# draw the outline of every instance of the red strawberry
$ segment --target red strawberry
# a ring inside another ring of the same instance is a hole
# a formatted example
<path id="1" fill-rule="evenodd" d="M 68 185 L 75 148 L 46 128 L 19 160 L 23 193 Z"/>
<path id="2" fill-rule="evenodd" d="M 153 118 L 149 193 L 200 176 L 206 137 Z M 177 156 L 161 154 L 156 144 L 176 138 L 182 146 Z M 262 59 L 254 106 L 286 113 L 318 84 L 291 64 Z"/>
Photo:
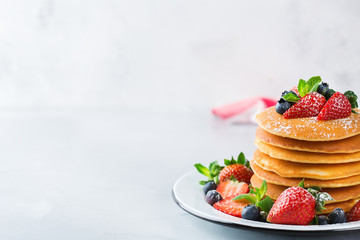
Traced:
<path id="1" fill-rule="evenodd" d="M 232 197 L 232 198 L 240 194 L 244 194 L 249 192 L 249 185 L 243 182 L 239 182 L 230 180 L 226 180 L 228 181 L 220 182 L 218 185 L 216 189 L 217 193 L 218 191 L 222 197 L 223 198 L 227 198 Z"/>
<path id="2" fill-rule="evenodd" d="M 300 187 L 291 187 L 282 192 L 281 194 L 277 199 L 274 204 L 269 213 L 267 219 L 268 222 L 282 224 L 306 225 L 310 224 L 314 217 L 316 213 L 315 206 L 316 208 L 316 201 L 312 194 L 306 190 Z"/>
<path id="3" fill-rule="evenodd" d="M 297 118 L 308 117 L 312 117 L 317 116 L 323 107 L 325 105 L 326 101 L 325 97 L 320 94 L 316 92 L 311 92 L 303 97 L 291 107 L 282 115 L 286 119 Z"/>
<path id="4" fill-rule="evenodd" d="M 241 212 L 245 206 L 249 205 L 249 202 L 246 200 L 245 199 L 233 201 L 232 198 L 226 198 L 214 204 L 213 207 L 218 210 L 227 214 L 238 217 L 241 217 Z"/>
<path id="5" fill-rule="evenodd" d="M 343 118 L 347 117 L 351 115 L 351 105 L 347 97 L 343 94 L 339 92 L 335 92 L 328 100 L 327 102 L 321 111 L 317 118 L 317 120 L 327 120 Z"/>
<path id="6" fill-rule="evenodd" d="M 237 163 L 236 164 L 232 164 L 227 166 L 223 169 L 221 171 L 219 175 L 219 181 L 222 182 L 232 178 L 232 177 L 236 178 L 236 180 L 240 182 L 244 182 L 248 184 L 250 183 L 250 178 L 252 177 L 253 173 L 251 170 L 244 165 Z"/>
<path id="7" fill-rule="evenodd" d="M 356 202 L 355 204 L 347 214 L 347 222 L 355 221 L 359 221 L 360 219 L 360 201 Z"/>

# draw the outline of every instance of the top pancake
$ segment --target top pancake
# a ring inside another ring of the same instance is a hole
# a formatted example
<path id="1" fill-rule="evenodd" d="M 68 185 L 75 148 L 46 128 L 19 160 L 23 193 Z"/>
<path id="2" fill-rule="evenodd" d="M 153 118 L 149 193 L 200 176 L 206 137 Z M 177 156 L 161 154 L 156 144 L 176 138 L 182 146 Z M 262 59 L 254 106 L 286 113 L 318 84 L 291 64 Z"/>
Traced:
<path id="1" fill-rule="evenodd" d="M 305 141 L 288 138 L 281 137 L 270 133 L 259 127 L 256 130 L 256 138 L 262 141 L 271 145 L 287 149 L 294 150 L 304 151 L 308 152 L 331 153 L 349 153 L 360 152 L 360 134 L 355 136 L 340 140 L 330 141 Z"/>
<path id="2" fill-rule="evenodd" d="M 283 116 L 275 111 L 275 107 L 270 107 L 256 115 L 256 120 L 261 128 L 275 135 L 279 136 L 308 141 L 330 141 L 343 139 L 360 134 L 360 114 L 351 113 L 349 117 L 340 119 L 321 121 L 316 119 L 316 117 L 287 119 L 283 118 Z"/>

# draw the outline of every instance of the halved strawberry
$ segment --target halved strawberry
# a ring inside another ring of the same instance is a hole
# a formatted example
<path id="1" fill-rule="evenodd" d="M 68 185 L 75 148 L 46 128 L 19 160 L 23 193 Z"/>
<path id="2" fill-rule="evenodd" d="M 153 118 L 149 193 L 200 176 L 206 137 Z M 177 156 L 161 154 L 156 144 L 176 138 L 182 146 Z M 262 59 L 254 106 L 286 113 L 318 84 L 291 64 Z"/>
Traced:
<path id="1" fill-rule="evenodd" d="M 325 105 L 326 101 L 325 97 L 320 94 L 316 92 L 311 92 L 303 97 L 285 112 L 283 115 L 284 118 L 289 119 L 293 118 L 312 117 L 317 116 Z"/>
<path id="2" fill-rule="evenodd" d="M 358 221 L 360 220 L 360 201 L 356 202 L 355 204 L 347 214 L 347 218 L 346 220 L 347 222 Z"/>
<path id="3" fill-rule="evenodd" d="M 234 164 L 226 166 L 224 169 L 220 170 L 219 179 L 220 182 L 225 181 L 229 179 L 234 178 L 238 181 L 241 182 L 250 183 L 250 180 L 253 174 L 253 173 L 250 169 L 245 166 L 241 164 Z"/>
<path id="4" fill-rule="evenodd" d="M 317 118 L 317 120 L 329 120 L 343 118 L 347 117 L 351 115 L 351 104 L 347 97 L 343 94 L 339 92 L 335 92 L 329 99 L 325 105 L 322 109 Z"/>
<path id="5" fill-rule="evenodd" d="M 226 181 L 222 182 L 221 181 L 218 185 L 216 189 L 216 191 L 220 193 L 222 197 L 223 198 L 227 198 L 232 197 L 232 198 L 240 194 L 244 194 L 249 192 L 249 187 L 247 183 L 229 180 Z"/>
<path id="6" fill-rule="evenodd" d="M 241 217 L 241 212 L 245 206 L 249 205 L 249 201 L 245 200 L 245 199 L 233 201 L 232 198 L 226 198 L 214 204 L 213 207 L 218 210 L 222 212 L 233 216 L 240 217 Z"/>

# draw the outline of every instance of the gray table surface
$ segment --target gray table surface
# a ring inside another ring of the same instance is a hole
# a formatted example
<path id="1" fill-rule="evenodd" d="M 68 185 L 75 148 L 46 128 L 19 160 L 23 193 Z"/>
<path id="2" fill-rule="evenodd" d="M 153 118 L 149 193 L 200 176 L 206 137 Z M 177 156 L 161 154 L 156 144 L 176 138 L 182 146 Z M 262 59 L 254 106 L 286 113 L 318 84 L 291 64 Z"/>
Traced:
<path id="1" fill-rule="evenodd" d="M 253 142 L 256 125 L 236 125 L 216 119 L 207 111 L 180 113 L 169 113 L 128 110 L 79 110 L 17 111 L 2 110 L 0 116 L 0 239 L 94 239 L 98 240 L 135 239 L 301 239 L 306 237 L 258 231 L 251 229 L 236 229 L 208 222 L 190 215 L 178 207 L 172 200 L 171 191 L 174 182 L 182 175 L 192 170 L 195 162 L 207 163 L 235 155 L 242 151 L 250 158 L 255 148 Z M 333 233 L 329 235 L 309 236 L 305 239 L 358 239 L 360 232 L 346 233 Z"/>

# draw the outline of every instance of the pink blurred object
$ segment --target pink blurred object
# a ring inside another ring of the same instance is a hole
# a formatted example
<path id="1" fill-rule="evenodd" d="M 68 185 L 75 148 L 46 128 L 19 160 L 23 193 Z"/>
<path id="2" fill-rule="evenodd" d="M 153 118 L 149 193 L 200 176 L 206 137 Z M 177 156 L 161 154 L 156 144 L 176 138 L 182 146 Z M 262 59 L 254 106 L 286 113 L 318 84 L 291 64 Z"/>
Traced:
<path id="1" fill-rule="evenodd" d="M 213 108 L 212 111 L 213 114 L 223 119 L 233 119 L 239 122 L 244 123 L 253 122 L 253 116 L 258 112 L 262 110 L 275 105 L 277 101 L 271 98 L 261 97 L 253 97 L 255 98 L 250 98 L 242 100 L 241 101 Z"/>

